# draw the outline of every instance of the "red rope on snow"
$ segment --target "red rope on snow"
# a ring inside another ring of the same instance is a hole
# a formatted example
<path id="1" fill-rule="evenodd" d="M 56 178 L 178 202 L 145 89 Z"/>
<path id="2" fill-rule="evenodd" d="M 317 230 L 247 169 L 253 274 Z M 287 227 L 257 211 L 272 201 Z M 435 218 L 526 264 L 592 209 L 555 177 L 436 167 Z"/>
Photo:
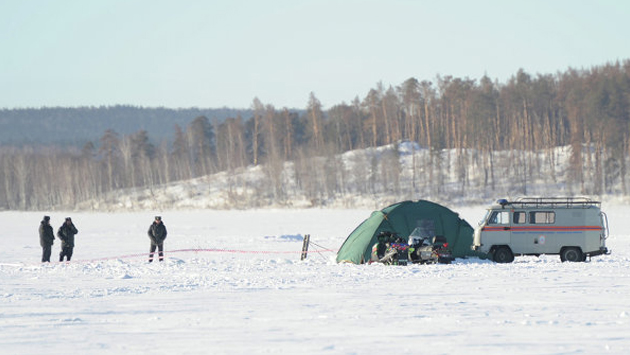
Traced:
<path id="1" fill-rule="evenodd" d="M 301 254 L 303 251 L 268 251 L 246 250 L 230 249 L 208 248 L 193 248 L 189 249 L 182 249 L 166 251 L 162 251 L 165 257 L 167 253 L 185 253 L 192 252 L 196 253 L 205 252 L 213 252 L 239 254 Z M 141 258 L 151 257 L 151 256 L 159 258 L 159 252 L 157 251 L 152 253 L 143 253 L 131 254 L 119 256 L 105 257 L 92 259 L 65 261 L 58 263 L 86 263 L 120 259 Z M 333 249 L 324 249 L 320 250 L 314 250 L 308 252 L 311 253 L 335 252 L 337 251 Z M 12 264 L 0 263 L 0 266 L 27 266 L 27 264 Z M 34 263 L 31 265 L 41 265 L 45 263 Z M 52 262 L 49 264 L 57 264 L 56 262 Z"/>

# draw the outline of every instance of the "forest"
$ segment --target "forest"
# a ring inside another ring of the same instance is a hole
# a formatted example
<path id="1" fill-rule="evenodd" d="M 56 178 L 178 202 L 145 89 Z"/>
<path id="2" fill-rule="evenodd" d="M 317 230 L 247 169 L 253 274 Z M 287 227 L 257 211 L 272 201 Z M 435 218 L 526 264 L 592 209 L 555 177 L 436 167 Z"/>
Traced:
<path id="1" fill-rule="evenodd" d="M 520 70 L 504 83 L 485 77 L 475 79 L 438 76 L 432 80 L 408 79 L 396 87 L 377 83 L 366 95 L 325 109 L 313 92 L 303 110 L 279 108 L 255 98 L 245 118 L 238 114 L 221 120 L 203 115 L 192 118 L 187 125 L 173 124 L 171 137 L 154 139 L 147 129 L 122 134 L 111 128 L 104 130 L 97 139 L 78 146 L 51 144 L 5 145 L 0 148 L 0 209 L 23 210 L 70 208 L 82 201 L 103 198 L 112 191 L 152 187 L 218 173 L 235 174 L 247 167 L 261 167 L 268 182 L 258 192 L 260 199 L 250 197 L 255 207 L 287 200 L 296 195 L 309 197 L 317 206 L 346 193 L 369 194 L 378 190 L 392 193 L 397 198 L 416 198 L 443 191 L 445 176 L 454 173 L 457 181 L 453 194 L 474 193 L 470 188 L 471 169 L 483 173 L 482 186 L 487 191 L 509 184 L 510 191 L 527 194 L 530 181 L 563 179 L 562 183 L 570 193 L 600 196 L 608 194 L 627 195 L 627 169 L 630 144 L 630 59 L 584 69 L 570 69 L 554 74 L 532 74 Z M 428 153 L 417 165 L 408 183 L 401 185 L 399 157 L 396 151 L 377 163 L 366 161 L 361 169 L 348 167 L 339 156 L 345 152 L 400 144 L 411 141 Z M 568 147 L 570 153 L 567 170 L 558 171 L 557 147 Z M 295 189 L 289 192 L 283 184 L 288 162 L 293 164 Z M 444 151 L 451 152 L 445 162 Z"/>
<path id="2" fill-rule="evenodd" d="M 81 146 L 90 141 L 97 141 L 105 130 L 111 129 L 122 135 L 132 134 L 143 128 L 148 132 L 154 141 L 171 140 L 174 125 L 186 125 L 196 117 L 201 116 L 215 118 L 221 121 L 227 118 L 242 115 L 249 117 L 252 112 L 248 109 L 242 110 L 226 108 L 211 109 L 189 108 L 182 108 L 174 109 L 161 107 L 151 108 L 126 105 L 83 107 L 52 107 L 0 109 L 0 145 L 24 146 L 29 145 Z"/>

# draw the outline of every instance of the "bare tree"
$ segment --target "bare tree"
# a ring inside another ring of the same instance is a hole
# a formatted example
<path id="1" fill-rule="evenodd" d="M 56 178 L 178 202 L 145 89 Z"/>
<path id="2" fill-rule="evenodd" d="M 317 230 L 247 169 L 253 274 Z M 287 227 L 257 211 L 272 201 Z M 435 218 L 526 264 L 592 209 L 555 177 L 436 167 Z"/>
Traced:
<path id="1" fill-rule="evenodd" d="M 108 190 L 112 190 L 118 187 L 118 184 L 115 173 L 118 169 L 117 164 L 117 160 L 119 153 L 119 145 L 118 134 L 114 131 L 110 129 L 105 132 L 100 141 L 101 145 L 100 146 L 99 153 L 104 156 L 106 166 L 106 170 L 108 185 Z"/>
<path id="2" fill-rule="evenodd" d="M 310 96 L 307 110 L 310 123 L 309 125 L 311 134 L 311 143 L 316 151 L 320 151 L 323 147 L 323 142 L 322 125 L 323 117 L 322 106 L 319 100 L 315 96 L 315 94 L 311 92 Z"/>
<path id="3" fill-rule="evenodd" d="M 258 98 L 254 98 L 252 108 L 254 112 L 253 119 L 253 127 L 251 135 L 252 145 L 252 152 L 253 156 L 252 158 L 254 166 L 259 164 L 259 140 L 261 127 L 260 122 L 264 113 L 264 106 Z"/>

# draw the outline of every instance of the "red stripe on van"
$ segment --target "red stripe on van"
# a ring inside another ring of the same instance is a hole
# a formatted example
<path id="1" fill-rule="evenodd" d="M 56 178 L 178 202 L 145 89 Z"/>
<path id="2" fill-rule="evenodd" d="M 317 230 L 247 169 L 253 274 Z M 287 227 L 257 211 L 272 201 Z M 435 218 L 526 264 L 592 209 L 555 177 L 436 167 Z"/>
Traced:
<path id="1" fill-rule="evenodd" d="M 536 232 L 545 231 L 597 231 L 602 230 L 602 226 L 556 226 L 542 225 L 540 226 L 514 226 L 510 227 L 506 226 L 496 227 L 491 227 L 487 226 L 482 228 L 482 231 L 504 231 L 508 230 L 513 231 L 538 231 Z"/>

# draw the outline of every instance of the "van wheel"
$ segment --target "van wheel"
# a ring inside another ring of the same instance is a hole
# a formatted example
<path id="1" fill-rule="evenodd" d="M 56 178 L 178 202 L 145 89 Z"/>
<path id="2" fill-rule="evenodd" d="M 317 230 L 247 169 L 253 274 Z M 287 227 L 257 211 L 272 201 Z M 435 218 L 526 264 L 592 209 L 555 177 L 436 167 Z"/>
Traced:
<path id="1" fill-rule="evenodd" d="M 585 261 L 585 257 L 580 248 L 574 247 L 568 247 L 562 249 L 560 255 L 561 261 L 563 262 L 567 261 L 572 262 L 580 262 Z"/>
<path id="2" fill-rule="evenodd" d="M 493 254 L 493 260 L 498 263 L 509 263 L 513 262 L 514 258 L 514 256 L 510 249 L 508 247 L 502 246 L 504 247 L 500 247 L 496 248 Z"/>

